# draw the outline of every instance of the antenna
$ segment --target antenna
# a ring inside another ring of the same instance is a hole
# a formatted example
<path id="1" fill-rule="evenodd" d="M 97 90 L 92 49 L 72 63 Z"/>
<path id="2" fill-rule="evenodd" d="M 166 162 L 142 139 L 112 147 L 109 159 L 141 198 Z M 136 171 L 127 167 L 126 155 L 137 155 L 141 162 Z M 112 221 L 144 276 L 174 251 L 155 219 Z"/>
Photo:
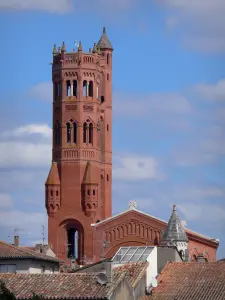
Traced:
<path id="1" fill-rule="evenodd" d="M 97 282 L 101 285 L 103 285 L 107 283 L 108 279 L 106 274 L 102 272 L 101 272 L 97 274 L 96 277 Z"/>
<path id="2" fill-rule="evenodd" d="M 102 243 L 102 253 L 100 257 L 101 259 L 105 259 L 104 253 L 104 249 L 108 247 L 106 246 L 112 243 L 110 242 L 108 242 L 103 240 Z"/>
<path id="3" fill-rule="evenodd" d="M 14 227 L 13 229 L 12 227 L 14 234 L 14 238 L 16 236 L 17 232 L 22 231 L 24 230 L 18 227 Z"/>
<path id="4" fill-rule="evenodd" d="M 45 231 L 44 233 L 45 228 L 44 225 L 40 225 L 42 226 L 42 240 L 43 242 L 42 243 L 44 247 L 45 235 Z"/>

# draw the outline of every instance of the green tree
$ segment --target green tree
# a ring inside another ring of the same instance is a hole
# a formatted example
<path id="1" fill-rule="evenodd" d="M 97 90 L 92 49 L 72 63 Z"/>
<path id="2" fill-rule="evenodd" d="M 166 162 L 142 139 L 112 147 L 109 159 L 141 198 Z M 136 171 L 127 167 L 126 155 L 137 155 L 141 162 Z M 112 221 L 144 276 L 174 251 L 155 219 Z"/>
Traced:
<path id="1" fill-rule="evenodd" d="M 0 281 L 0 300 L 16 300 L 16 298 L 14 294 L 8 289 L 3 281 Z M 34 293 L 33 293 L 32 297 L 26 300 L 44 300 L 44 297 L 37 295 Z"/>
<path id="2" fill-rule="evenodd" d="M 2 281 L 0 281 L 0 299 L 3 300 L 16 300 L 16 299 L 15 295 L 11 292 L 9 290 L 6 286 L 4 282 Z"/>

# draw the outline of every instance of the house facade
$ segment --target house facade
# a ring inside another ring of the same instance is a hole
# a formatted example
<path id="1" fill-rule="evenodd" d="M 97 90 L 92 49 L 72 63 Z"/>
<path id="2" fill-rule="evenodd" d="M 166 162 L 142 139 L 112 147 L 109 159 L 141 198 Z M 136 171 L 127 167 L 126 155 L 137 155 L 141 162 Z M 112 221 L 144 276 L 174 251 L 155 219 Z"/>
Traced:
<path id="1" fill-rule="evenodd" d="M 60 262 L 57 258 L 40 253 L 37 252 L 24 247 L 15 246 L 4 242 L 0 241 L 0 273 L 16 273 L 20 274 L 27 273 L 42 274 L 40 273 L 48 274 L 59 273 Z"/>

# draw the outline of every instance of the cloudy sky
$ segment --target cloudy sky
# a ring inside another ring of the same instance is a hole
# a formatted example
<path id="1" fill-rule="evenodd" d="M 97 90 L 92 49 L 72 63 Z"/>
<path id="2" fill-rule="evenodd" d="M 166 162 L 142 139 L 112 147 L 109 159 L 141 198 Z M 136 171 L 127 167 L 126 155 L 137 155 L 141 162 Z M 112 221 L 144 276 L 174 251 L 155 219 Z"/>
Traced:
<path id="1" fill-rule="evenodd" d="M 177 204 L 181 219 L 186 221 L 189 228 L 204 234 L 220 239 L 219 258 L 225 255 L 225 137 L 225 4 L 224 0 L 92 0 L 0 0 L 1 69 L 0 150 L 0 239 L 12 241 L 14 228 L 20 228 L 21 244 L 32 244 L 41 239 L 41 224 L 47 226 L 44 202 L 44 184 L 51 162 L 51 64 L 53 43 L 60 47 L 63 40 L 71 51 L 75 40 L 82 40 L 83 48 L 87 50 L 99 39 L 103 26 L 107 26 L 107 33 L 115 49 L 113 56 L 113 190 L 113 209 L 114 213 L 127 209 L 129 200 L 136 200 L 140 209 L 162 219 L 168 220 L 173 203 Z"/>

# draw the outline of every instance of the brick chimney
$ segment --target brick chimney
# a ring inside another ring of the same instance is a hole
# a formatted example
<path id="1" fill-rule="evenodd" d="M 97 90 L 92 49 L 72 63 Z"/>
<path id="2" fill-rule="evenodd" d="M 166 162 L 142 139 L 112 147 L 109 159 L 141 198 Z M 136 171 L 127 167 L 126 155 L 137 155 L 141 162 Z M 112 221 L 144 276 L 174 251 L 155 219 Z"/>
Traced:
<path id="1" fill-rule="evenodd" d="M 112 283 L 113 279 L 113 269 L 112 262 L 110 259 L 109 261 L 105 261 L 104 263 L 105 271 L 106 269 L 106 274 L 108 279 L 107 283 L 110 283 L 108 284 Z"/>
<path id="2" fill-rule="evenodd" d="M 17 247 L 19 246 L 19 236 L 14 236 L 14 246 Z"/>

